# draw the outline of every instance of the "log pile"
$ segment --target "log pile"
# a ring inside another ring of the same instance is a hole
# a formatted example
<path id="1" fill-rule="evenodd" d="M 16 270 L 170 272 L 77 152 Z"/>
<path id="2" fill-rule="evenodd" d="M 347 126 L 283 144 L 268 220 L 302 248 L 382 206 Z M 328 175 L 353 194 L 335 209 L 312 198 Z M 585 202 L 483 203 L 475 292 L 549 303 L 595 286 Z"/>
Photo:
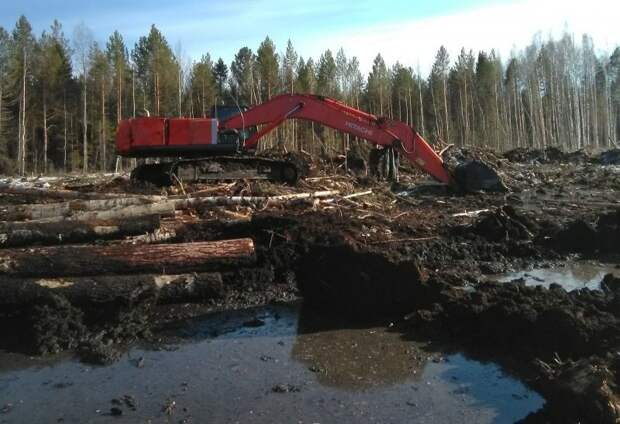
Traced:
<path id="1" fill-rule="evenodd" d="M 304 192 L 281 191 L 271 195 L 255 195 L 244 190 L 240 193 L 231 191 L 233 184 L 224 184 L 197 191 L 175 195 L 136 194 L 100 191 L 85 192 L 50 186 L 49 182 L 32 184 L 0 182 L 0 194 L 17 200 L 17 204 L 0 201 L 0 306 L 25 305 L 45 291 L 62 294 L 73 303 L 106 302 L 120 297 L 129 299 L 147 289 L 158 291 L 161 301 L 197 301 L 210 297 L 214 291 L 221 291 L 222 274 L 255 269 L 257 265 L 254 243 L 249 238 L 181 243 L 174 242 L 177 232 L 189 223 L 201 223 L 193 211 L 207 208 L 220 216 L 218 223 L 248 223 L 254 210 L 299 204 L 314 207 L 320 204 L 331 208 L 342 203 L 346 205 L 355 204 L 352 199 L 367 195 L 370 191 L 340 196 L 340 190 L 326 188 Z M 81 184 L 80 188 L 97 186 Z"/>

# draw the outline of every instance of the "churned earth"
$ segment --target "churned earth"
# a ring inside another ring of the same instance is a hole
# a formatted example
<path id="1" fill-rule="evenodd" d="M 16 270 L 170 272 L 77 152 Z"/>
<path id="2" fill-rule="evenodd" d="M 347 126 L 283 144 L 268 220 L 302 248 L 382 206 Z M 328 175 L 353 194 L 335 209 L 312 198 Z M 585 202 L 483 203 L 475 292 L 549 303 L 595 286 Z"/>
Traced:
<path id="1" fill-rule="evenodd" d="M 453 151 L 453 157 L 482 159 L 500 172 L 506 191 L 463 193 L 430 183 L 416 171 L 403 169 L 400 183 L 376 182 L 364 176 L 338 174 L 325 164 L 315 165 L 315 173 L 294 188 L 251 182 L 227 186 L 228 193 L 262 195 L 335 189 L 360 196 L 259 207 L 200 207 L 165 243 L 251 237 L 256 247 L 257 266 L 224 272 L 220 280 L 206 282 L 202 299 L 188 304 L 182 297 L 145 287 L 141 291 L 72 303 L 58 291 L 39 290 L 27 304 L 17 302 L 2 312 L 2 356 L 0 374 L 0 422 L 106 422 L 118 416 L 127 422 L 204 422 L 273 422 L 276 416 L 300 422 L 571 422 L 616 423 L 620 418 L 620 170 L 612 155 L 593 156 L 583 152 L 568 154 L 549 149 L 516 151 L 500 156 L 487 151 Z M 142 190 L 121 182 L 93 188 L 118 192 Z"/>

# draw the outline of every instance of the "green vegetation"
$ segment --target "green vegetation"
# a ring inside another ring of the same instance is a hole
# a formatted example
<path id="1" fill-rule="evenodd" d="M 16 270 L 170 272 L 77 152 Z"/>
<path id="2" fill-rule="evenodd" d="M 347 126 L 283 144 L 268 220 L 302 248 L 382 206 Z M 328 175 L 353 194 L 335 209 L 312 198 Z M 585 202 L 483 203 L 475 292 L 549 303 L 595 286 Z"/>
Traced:
<path id="1" fill-rule="evenodd" d="M 535 38 L 532 44 L 503 61 L 494 51 L 476 53 L 463 49 L 457 59 L 451 59 L 446 49 L 440 47 L 430 74 L 426 76 L 399 63 L 389 66 L 378 53 L 367 78 L 361 73 L 359 61 L 341 49 L 335 55 L 328 49 L 316 60 L 299 56 L 290 41 L 282 53 L 268 36 L 256 49 L 242 46 L 229 66 L 220 58 L 215 62 L 208 53 L 192 63 L 182 56 L 180 46 L 173 50 L 164 36 L 155 26 L 129 50 L 120 33 L 114 32 L 103 47 L 95 42 L 89 29 L 83 26 L 76 27 L 70 42 L 58 21 L 36 38 L 26 17 L 21 16 L 11 33 L 0 27 L 0 173 L 20 174 L 102 170 L 112 170 L 115 164 L 114 137 L 116 125 L 122 119 L 147 114 L 153 115 L 202 117 L 207 115 L 213 104 L 256 104 L 280 93 L 301 92 L 327 95 L 378 115 L 401 120 L 413 126 L 431 142 L 490 147 L 501 150 L 517 147 L 537 147 L 556 146 L 572 150 L 584 147 L 612 147 L 620 138 L 620 47 L 609 53 L 600 53 L 586 34 L 578 44 L 569 33 L 559 40 Z M 352 142 L 348 136 L 309 123 L 287 122 L 266 140 L 265 145 L 316 152 L 342 153 Z"/>

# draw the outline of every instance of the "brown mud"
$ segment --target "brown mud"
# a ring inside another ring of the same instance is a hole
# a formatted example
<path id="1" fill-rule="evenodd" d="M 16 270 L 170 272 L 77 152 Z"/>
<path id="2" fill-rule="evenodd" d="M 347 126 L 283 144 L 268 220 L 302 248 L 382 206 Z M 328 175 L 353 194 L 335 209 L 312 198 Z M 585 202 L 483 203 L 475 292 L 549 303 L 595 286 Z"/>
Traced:
<path id="1" fill-rule="evenodd" d="M 502 283 L 491 281 L 486 276 L 535 267 L 545 267 L 587 258 L 620 264 L 620 169 L 586 153 L 565 154 L 549 150 L 510 152 L 503 157 L 486 151 L 458 151 L 452 154 L 481 158 L 500 173 L 508 192 L 457 193 L 426 184 L 419 172 L 404 170 L 401 182 L 393 187 L 364 178 L 339 175 L 313 177 L 288 190 L 306 191 L 337 188 L 346 192 L 373 190 L 369 196 L 325 202 L 311 202 L 251 209 L 236 206 L 224 214 L 222 208 L 198 207 L 194 214 L 202 220 L 184 224 L 168 242 L 188 242 L 250 237 L 255 241 L 257 266 L 223 273 L 221 284 L 212 287 L 197 304 L 171 303 L 147 288 L 126 296 L 75 304 L 43 290 L 28 306 L 5 310 L 1 322 L 3 349 L 43 353 L 75 349 L 86 362 L 109 363 L 118 358 L 122 346 L 136 339 L 149 340 L 162 326 L 204 313 L 303 298 L 305 305 L 356 318 L 390 318 L 395 332 L 410 340 L 431 340 L 466 351 L 475 357 L 491 358 L 546 398 L 545 408 L 527 417 L 525 422 L 572 422 L 617 423 L 620 419 L 620 279 L 607 275 L 598 290 L 584 289 L 568 292 L 553 283 L 549 288 L 527 286 L 522 282 Z M 271 184 L 239 183 L 227 189 L 230 194 L 279 194 L 283 188 Z M 223 220 L 230 213 L 250 219 Z M 111 188 L 122 193 L 122 183 Z"/>

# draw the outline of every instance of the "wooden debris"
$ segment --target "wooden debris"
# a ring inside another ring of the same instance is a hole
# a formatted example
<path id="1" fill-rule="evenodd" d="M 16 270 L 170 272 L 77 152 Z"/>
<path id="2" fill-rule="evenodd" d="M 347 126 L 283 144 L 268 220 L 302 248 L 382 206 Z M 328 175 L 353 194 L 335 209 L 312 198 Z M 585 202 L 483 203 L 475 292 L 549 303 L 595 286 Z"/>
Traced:
<path id="1" fill-rule="evenodd" d="M 37 244 L 50 245 L 94 241 L 98 239 L 111 239 L 148 233 L 157 230 L 160 225 L 160 219 L 157 214 L 144 217 L 137 217 L 109 220 L 73 221 L 68 220 L 47 222 L 38 221 L 16 222 L 8 222 L 0 223 L 0 247 L 16 247 Z"/>
<path id="2" fill-rule="evenodd" d="M 74 200 L 66 202 L 41 204 L 9 205 L 0 207 L 0 220 L 5 221 L 36 220 L 63 217 L 67 217 L 84 212 L 109 210 L 115 208 L 146 204 L 161 200 L 157 195 L 150 197 L 129 197 L 109 199 L 93 200 Z"/>
<path id="3" fill-rule="evenodd" d="M 41 247 L 25 249 L 12 249 L 0 250 L 0 282 L 3 277 L 47 277 L 147 273 L 167 273 L 202 272 L 247 266 L 256 262 L 253 240 L 247 238 L 229 240 L 176 244 L 119 245 L 99 246 L 91 246 Z"/>
<path id="4" fill-rule="evenodd" d="M 363 196 L 369 195 L 373 193 L 372 190 L 366 190 L 368 191 L 359 192 L 347 195 L 337 198 L 331 199 L 327 199 L 322 202 L 327 203 L 332 203 L 340 201 L 345 201 L 345 202 L 357 207 L 359 206 L 358 204 L 350 200 L 351 199 Z"/>
<path id="5" fill-rule="evenodd" d="M 339 191 L 329 190 L 324 191 L 319 191 L 308 193 L 297 193 L 273 196 L 220 196 L 202 197 L 182 199 L 171 200 L 175 205 L 177 209 L 181 209 L 201 205 L 217 206 L 236 205 L 243 205 L 248 206 L 270 204 L 280 204 L 305 199 L 311 199 L 331 197 L 339 194 Z"/>
<path id="6" fill-rule="evenodd" d="M 104 220 L 119 220 L 156 215 L 163 216 L 174 216 L 175 212 L 176 201 L 172 200 L 173 201 L 163 201 L 155 203 L 140 205 L 130 206 L 101 211 L 95 211 L 85 212 L 71 216 L 70 220 L 81 221 Z M 50 219 L 53 220 L 63 220 L 63 217 Z"/>
<path id="7" fill-rule="evenodd" d="M 370 242 L 369 244 L 385 244 L 389 243 L 408 242 L 412 242 L 427 241 L 439 239 L 439 237 L 437 236 L 431 236 L 431 237 L 409 238 L 390 239 Z"/>
<path id="8" fill-rule="evenodd" d="M 140 297 L 144 292 L 151 291 L 156 292 L 160 303 L 195 301 L 203 301 L 214 297 L 222 291 L 223 285 L 221 273 L 213 273 L 196 273 L 171 275 L 149 274 L 102 276 L 39 278 L 3 278 L 0 284 L 0 307 L 16 307 L 28 305 L 45 291 L 50 291 L 64 296 L 71 302 L 76 304 L 113 302 L 118 299 L 132 300 Z"/>
<path id="9" fill-rule="evenodd" d="M 350 199 L 358 197 L 363 196 L 369 195 L 373 193 L 372 190 L 366 190 L 368 191 L 359 192 L 347 195 L 342 197 L 344 199 Z"/>
<path id="10" fill-rule="evenodd" d="M 490 209 L 479 209 L 481 210 L 467 211 L 460 213 L 452 214 L 452 217 L 474 217 L 486 212 L 490 212 Z"/>
<path id="11" fill-rule="evenodd" d="M 95 193 L 53 189 L 28 186 L 23 186 L 11 184 L 0 184 L 0 193 L 7 194 L 25 195 L 43 198 L 58 199 L 70 200 L 77 199 L 85 200 L 102 199 L 119 198 L 126 197 L 126 194 L 118 193 Z"/>

